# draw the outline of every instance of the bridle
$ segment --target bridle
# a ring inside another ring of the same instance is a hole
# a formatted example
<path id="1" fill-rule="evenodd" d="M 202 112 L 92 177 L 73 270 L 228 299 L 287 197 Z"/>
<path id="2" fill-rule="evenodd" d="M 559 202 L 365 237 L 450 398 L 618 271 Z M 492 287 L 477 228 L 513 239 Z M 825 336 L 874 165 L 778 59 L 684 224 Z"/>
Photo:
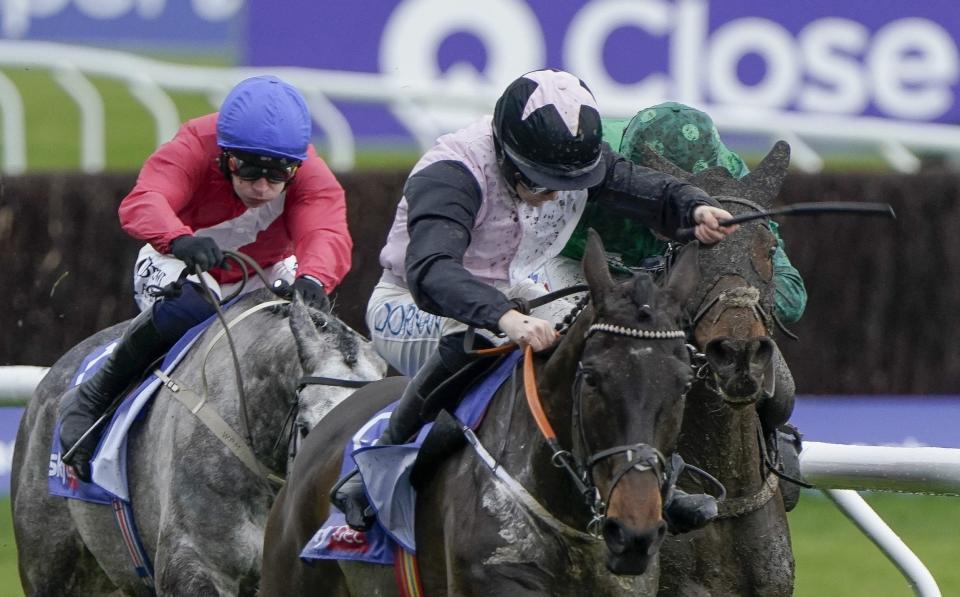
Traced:
<path id="1" fill-rule="evenodd" d="M 584 369 L 579 361 L 573 385 L 574 407 L 573 413 L 574 443 L 572 450 L 562 448 L 547 418 L 541 403 L 535 377 L 532 348 L 526 346 L 524 356 L 524 386 L 529 408 L 540 431 L 552 452 L 551 461 L 555 467 L 564 469 L 584 500 L 591 513 L 591 519 L 587 525 L 587 533 L 599 538 L 606 518 L 607 506 L 614 490 L 626 474 L 632 470 L 643 472 L 650 471 L 656 476 L 663 497 L 671 488 L 667 482 L 666 460 L 661 452 L 653 446 L 642 442 L 619 445 L 591 453 L 587 447 L 585 428 L 583 424 L 583 385 Z M 647 330 L 601 323 L 593 323 L 585 335 L 585 339 L 596 333 L 605 333 L 646 340 L 683 340 L 687 334 L 681 330 Z M 624 462 L 616 468 L 609 490 L 604 499 L 595 483 L 593 470 L 602 461 L 624 455 Z"/>
<path id="2" fill-rule="evenodd" d="M 739 308 L 748 309 L 756 320 L 760 322 L 766 335 L 770 336 L 774 323 L 779 324 L 784 331 L 790 333 L 761 303 L 759 290 L 751 286 L 739 286 L 716 292 L 716 286 L 727 276 L 715 276 L 690 322 L 690 334 L 694 335 L 697 328 L 709 312 L 717 305 L 720 309 L 713 318 L 712 325 L 716 323 L 728 309 Z M 692 344 L 687 344 L 696 379 L 708 382 L 711 377 L 709 364 L 704 353 Z M 732 203 L 742 205 L 760 213 L 764 212 L 764 208 L 755 202 L 743 198 L 724 196 L 717 199 L 722 203 Z M 768 223 L 764 222 L 760 224 L 769 227 Z M 719 388 L 712 389 L 719 392 Z"/>

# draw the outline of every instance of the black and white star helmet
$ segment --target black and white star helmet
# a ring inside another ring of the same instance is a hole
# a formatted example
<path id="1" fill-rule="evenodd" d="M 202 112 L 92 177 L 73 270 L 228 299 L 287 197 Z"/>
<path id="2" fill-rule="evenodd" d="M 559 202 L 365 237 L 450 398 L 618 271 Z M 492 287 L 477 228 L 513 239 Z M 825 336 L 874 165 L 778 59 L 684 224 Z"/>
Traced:
<path id="1" fill-rule="evenodd" d="M 567 72 L 549 69 L 530 72 L 518 78 L 509 85 L 496 104 L 493 121 L 494 134 L 500 149 L 525 178 L 538 186 L 555 190 L 575 190 L 591 188 L 603 180 L 605 173 L 601 165 L 601 124 L 598 106 L 591 92 L 579 78 Z"/>

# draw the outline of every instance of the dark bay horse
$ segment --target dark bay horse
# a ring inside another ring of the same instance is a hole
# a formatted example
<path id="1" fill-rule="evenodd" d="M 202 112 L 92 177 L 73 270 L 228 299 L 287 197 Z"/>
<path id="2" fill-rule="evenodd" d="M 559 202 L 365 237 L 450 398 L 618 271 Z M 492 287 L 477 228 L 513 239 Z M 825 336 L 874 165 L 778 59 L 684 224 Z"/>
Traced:
<path id="1" fill-rule="evenodd" d="M 668 538 L 662 549 L 660 596 L 726 595 L 775 597 L 793 595 L 794 564 L 785 509 L 777 478 L 765 463 L 774 457 L 766 452 L 756 407 L 773 381 L 775 358 L 779 358 L 772 341 L 775 292 L 772 256 L 777 243 L 764 219 L 744 224 L 723 242 L 699 248 L 700 283 L 686 305 L 693 322 L 692 340 L 700 355 L 694 364 L 699 370 L 696 381 L 687 396 L 678 450 L 685 461 L 707 471 L 725 485 L 728 497 L 719 505 L 719 518 L 701 530 Z M 789 165 L 789 145 L 779 141 L 754 171 L 738 181 L 720 166 L 691 175 L 649 151 L 643 164 L 685 179 L 717 197 L 723 207 L 735 215 L 771 209 Z M 683 478 L 680 485 L 689 491 L 702 491 L 698 479 Z"/>
<path id="2" fill-rule="evenodd" d="M 657 551 L 667 531 L 661 512 L 664 487 L 663 457 L 672 453 L 679 429 L 684 391 L 693 376 L 680 326 L 681 306 L 697 285 L 696 250 L 683 253 L 664 288 L 657 288 L 646 273 L 618 285 L 611 279 L 598 235 L 591 230 L 583 265 L 591 300 L 550 355 L 534 358 L 536 392 L 527 392 L 514 375 L 496 392 L 476 436 L 479 440 L 452 453 L 418 489 L 416 511 L 417 557 L 425 595 L 544 595 L 559 596 L 654 595 L 657 582 Z M 261 592 L 268 597 L 299 595 L 395 595 L 398 591 L 390 567 L 328 560 L 305 564 L 297 556 L 328 515 L 328 490 L 336 482 L 344 445 L 369 416 L 399 395 L 403 381 L 392 379 L 368 386 L 321 421 L 309 435 L 270 514 L 265 540 Z M 527 403 L 538 393 L 546 418 L 556 431 L 555 443 L 547 442 Z M 556 445 L 563 447 L 577 479 L 553 463 Z"/>
<path id="3" fill-rule="evenodd" d="M 286 430 L 294 417 L 300 427 L 309 428 L 354 390 L 345 387 L 313 386 L 297 395 L 298 381 L 304 374 L 350 380 L 380 380 L 387 370 L 372 345 L 333 316 L 308 308 L 297 299 L 292 305 L 279 301 L 260 309 L 273 296 L 263 289 L 245 296 L 224 312 L 238 356 L 245 401 L 240 405 L 233 361 L 219 321 L 203 332 L 194 348 L 170 374 L 181 389 L 206 398 L 204 412 L 214 411 L 235 433 L 234 439 L 252 451 L 252 465 L 245 465 L 206 425 L 164 387 L 130 437 L 127 466 L 131 502 L 147 557 L 153 566 L 157 595 L 255 595 L 257 591 L 264 525 L 276 490 L 261 473 L 271 470 L 282 476 L 287 464 Z M 137 595 L 150 593 L 137 576 L 110 506 L 51 496 L 47 490 L 48 470 L 63 466 L 51 460 L 51 439 L 60 398 L 84 356 L 93 348 L 119 337 L 126 324 L 118 324 L 83 341 L 60 358 L 36 389 L 19 427 L 12 473 L 12 505 L 21 579 L 26 595 L 54 596 Z M 252 472 L 258 462 L 261 474 Z"/>

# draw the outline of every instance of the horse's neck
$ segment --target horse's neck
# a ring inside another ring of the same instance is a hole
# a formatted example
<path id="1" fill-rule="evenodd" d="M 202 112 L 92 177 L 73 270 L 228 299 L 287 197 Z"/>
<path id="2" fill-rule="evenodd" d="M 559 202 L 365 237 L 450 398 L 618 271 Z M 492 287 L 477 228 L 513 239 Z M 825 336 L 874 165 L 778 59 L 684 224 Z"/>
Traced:
<path id="1" fill-rule="evenodd" d="M 498 462 L 538 501 L 545 506 L 552 516 L 575 528 L 582 528 L 587 520 L 587 510 L 571 479 L 566 471 L 553 465 L 551 461 L 552 452 L 531 413 L 523 386 L 522 361 L 512 379 L 507 381 L 494 398 L 481 429 L 480 439 Z M 550 424 L 558 432 L 558 440 L 562 448 L 572 449 L 568 432 L 572 410 L 570 403 L 570 390 L 576 365 L 575 357 L 570 364 L 560 346 L 545 366 L 537 367 L 537 376 L 540 398 Z M 564 360 L 568 366 L 566 374 L 548 378 L 548 371 L 553 372 L 566 368 L 558 366 L 558 360 Z"/>
<path id="2" fill-rule="evenodd" d="M 207 401 L 227 423 L 247 442 L 252 440 L 254 453 L 263 464 L 274 468 L 283 466 L 283 460 L 275 457 L 273 448 L 294 395 L 295 382 L 303 374 L 296 353 L 289 336 L 262 329 L 240 327 L 232 331 L 239 360 L 239 380 L 230 350 L 212 352 L 201 366 L 206 370 Z M 242 395 L 238 390 L 238 382 L 242 384 Z M 224 338 L 217 342 L 227 344 Z"/>
<path id="3" fill-rule="evenodd" d="M 760 485 L 764 477 L 759 431 L 759 420 L 753 404 L 735 410 L 725 404 L 721 397 L 701 383 L 696 383 L 687 395 L 679 445 L 679 450 L 685 461 L 704 469 L 723 483 L 731 497 L 752 492 Z"/>

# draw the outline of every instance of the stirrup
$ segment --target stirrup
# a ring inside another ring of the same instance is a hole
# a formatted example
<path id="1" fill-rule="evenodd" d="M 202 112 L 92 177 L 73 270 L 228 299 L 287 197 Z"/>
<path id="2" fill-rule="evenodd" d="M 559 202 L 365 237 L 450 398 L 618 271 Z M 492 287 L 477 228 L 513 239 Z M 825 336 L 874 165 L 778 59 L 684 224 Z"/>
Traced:
<path id="1" fill-rule="evenodd" d="M 344 514 L 347 525 L 354 530 L 364 532 L 371 528 L 376 519 L 376 515 L 366 495 L 362 478 L 359 474 L 359 469 L 354 468 L 335 484 L 329 494 L 330 502 Z"/>

